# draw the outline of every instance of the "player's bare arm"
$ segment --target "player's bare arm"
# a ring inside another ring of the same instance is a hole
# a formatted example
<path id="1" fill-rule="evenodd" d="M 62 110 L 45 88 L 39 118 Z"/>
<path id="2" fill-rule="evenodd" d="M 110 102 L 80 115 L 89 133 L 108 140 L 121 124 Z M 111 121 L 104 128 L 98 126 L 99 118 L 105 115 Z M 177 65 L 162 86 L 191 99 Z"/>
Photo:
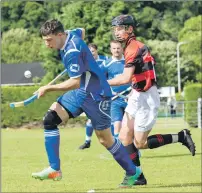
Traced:
<path id="1" fill-rule="evenodd" d="M 71 78 L 61 83 L 53 85 L 47 85 L 39 88 L 37 92 L 38 94 L 38 98 L 40 98 L 40 97 L 45 95 L 45 93 L 53 91 L 67 91 L 79 88 L 80 86 L 80 77 L 76 78 Z"/>
<path id="2" fill-rule="evenodd" d="M 131 67 L 125 67 L 123 73 L 119 75 L 112 79 L 108 80 L 109 85 L 111 86 L 122 85 L 130 83 L 133 75 L 134 73 L 135 67 L 133 66 Z"/>

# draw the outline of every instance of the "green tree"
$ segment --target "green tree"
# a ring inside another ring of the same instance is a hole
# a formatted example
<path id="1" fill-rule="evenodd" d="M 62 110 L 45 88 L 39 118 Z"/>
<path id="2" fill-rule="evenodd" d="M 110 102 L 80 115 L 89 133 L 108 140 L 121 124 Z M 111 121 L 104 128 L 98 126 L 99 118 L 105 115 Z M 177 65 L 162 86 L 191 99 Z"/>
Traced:
<path id="1" fill-rule="evenodd" d="M 23 22 L 22 20 L 21 22 L 21 17 L 23 13 L 24 7 L 26 3 L 26 2 L 19 1 L 15 1 L 11 2 L 5 1 L 6 2 L 2 2 L 1 13 L 2 18 L 2 22 L 1 26 L 2 32 L 7 31 L 12 28 L 17 28 L 24 27 Z"/>
<path id="2" fill-rule="evenodd" d="M 47 83 L 52 80 L 63 70 L 64 70 L 64 67 L 60 60 L 59 53 L 59 51 L 48 48 L 44 45 L 43 44 L 41 51 L 41 55 L 43 62 L 42 64 L 46 72 L 46 74 L 42 80 L 42 83 Z"/>
<path id="3" fill-rule="evenodd" d="M 156 19 L 158 20 L 159 11 L 151 7 L 145 6 L 147 7 L 142 8 L 141 13 L 142 14 L 136 13 L 134 16 L 136 17 L 140 24 L 137 29 L 137 35 L 141 35 L 143 37 L 148 39 L 152 39 L 156 38 L 157 32 L 159 32 L 158 27 L 158 25 L 156 25 Z"/>
<path id="4" fill-rule="evenodd" d="M 35 61 L 42 61 L 42 58 L 40 54 L 41 42 L 41 38 L 35 36 L 30 34 L 27 29 L 15 28 L 17 29 L 12 29 L 7 32 L 2 33 L 2 63 L 20 63 L 27 62 L 29 63 Z"/>
<path id="5" fill-rule="evenodd" d="M 115 3 L 117 6 L 117 11 L 124 5 L 122 2 L 118 1 L 113 4 L 111 3 L 113 2 L 107 2 L 103 5 L 104 4 L 100 1 L 98 1 L 94 4 L 92 5 L 90 11 L 91 11 L 91 15 L 94 19 L 91 22 L 91 30 L 89 27 L 89 33 L 91 33 L 91 37 L 89 40 L 89 42 L 93 42 L 98 45 L 98 50 L 100 54 L 105 54 L 106 56 L 109 52 L 109 43 L 112 38 L 111 31 L 111 18 L 113 17 L 107 16 L 109 17 L 104 17 L 109 14 L 113 14 L 113 7 Z M 89 20 L 90 22 L 90 17 Z"/>
<path id="6" fill-rule="evenodd" d="M 37 33 L 39 31 L 39 27 L 42 23 L 43 22 L 47 19 L 48 14 L 44 8 L 45 7 L 41 4 L 36 2 L 26 2 L 24 9 L 24 11 L 22 17 L 25 21 L 25 28 L 29 28 L 29 31 Z"/>
<path id="7" fill-rule="evenodd" d="M 62 8 L 62 14 L 60 14 L 58 19 L 60 19 L 66 29 L 72 29 L 76 27 L 84 27 L 84 24 L 82 24 L 82 7 L 84 6 L 84 2 L 82 1 L 78 1 L 76 2 L 70 3 Z"/>
<path id="8" fill-rule="evenodd" d="M 194 60 L 190 60 L 185 56 L 187 55 L 183 55 L 180 59 L 181 63 L 180 64 L 181 80 L 182 88 L 186 85 L 187 82 L 197 82 L 197 75 L 200 71 L 200 68 L 192 61 Z"/>
<path id="9" fill-rule="evenodd" d="M 192 65 L 192 67 L 196 68 L 196 70 L 200 73 L 198 74 L 194 74 L 196 80 L 197 77 L 198 81 L 202 81 L 201 78 L 201 57 L 202 49 L 201 34 L 202 28 L 201 30 L 201 25 L 199 25 L 202 21 L 202 15 L 198 15 L 200 16 L 190 18 L 185 22 L 184 27 L 180 32 L 179 35 L 179 40 L 180 42 L 184 41 L 188 43 L 186 44 L 181 47 L 182 51 L 182 57 L 186 58 L 186 60 L 191 61 Z"/>
<path id="10" fill-rule="evenodd" d="M 6 1 L 2 2 L 2 23 L 1 27 L 3 34 L 2 46 L 3 46 L 2 56 L 3 62 L 10 63 L 33 61 L 44 61 L 44 67 L 47 71 L 47 80 L 52 78 L 62 69 L 56 52 L 52 55 L 46 51 L 41 46 L 41 40 L 38 36 L 38 32 L 41 25 L 44 21 L 50 18 L 56 18 L 62 21 L 66 29 L 72 29 L 78 27 L 84 27 L 86 31 L 86 35 L 85 39 L 86 43 L 94 42 L 98 45 L 99 54 L 109 54 L 109 42 L 112 38 L 111 29 L 111 20 L 116 16 L 122 14 L 132 14 L 140 23 L 135 32 L 138 39 L 145 42 L 151 40 L 151 46 L 154 51 L 155 56 L 158 61 L 156 66 L 160 80 L 162 85 L 171 84 L 177 85 L 175 60 L 176 58 L 175 54 L 174 42 L 188 40 L 192 41 L 193 36 L 195 39 L 193 43 L 182 46 L 182 53 L 181 71 L 183 83 L 188 80 L 195 80 L 201 76 L 195 72 L 200 70 L 200 57 L 201 42 L 199 38 L 201 29 L 199 24 L 201 15 L 201 2 L 193 1 L 176 2 L 156 1 L 135 1 L 133 2 L 120 0 L 118 1 L 104 1 L 100 0 L 88 1 L 28 1 Z M 12 33 L 17 33 L 18 40 L 13 35 L 7 38 L 5 32 L 15 28 L 27 29 L 27 32 L 23 31 L 17 32 L 13 31 Z M 169 73 L 166 79 L 161 72 Z M 26 35 L 26 37 L 20 36 L 19 33 Z M 165 44 L 160 44 L 161 40 Z M 42 49 L 44 53 L 40 53 Z M 11 53 L 13 57 L 10 57 Z"/>
<path id="11" fill-rule="evenodd" d="M 156 62 L 155 68 L 156 70 L 156 74 L 159 86 L 173 86 L 177 87 L 177 74 L 176 55 L 176 43 L 172 41 L 167 40 L 163 41 L 155 40 L 149 40 L 149 41 L 145 43 L 147 44 L 151 51 L 151 53 L 154 57 Z"/>
<path id="12" fill-rule="evenodd" d="M 86 34 L 86 35 L 85 39 L 86 43 L 90 43 L 94 42 L 94 43 L 98 44 L 98 46 L 100 53 L 104 53 L 108 50 L 108 46 L 111 35 L 110 30 L 110 26 L 106 25 L 105 16 L 107 12 L 107 11 L 112 3 L 110 2 L 105 2 L 104 5 L 102 1 L 87 2 L 79 1 L 77 2 L 71 3 L 62 8 L 62 14 L 58 16 L 58 19 L 60 19 L 64 25 L 66 29 L 72 29 L 77 27 L 81 27 L 85 28 Z M 66 19 L 69 18 L 71 19 Z"/>

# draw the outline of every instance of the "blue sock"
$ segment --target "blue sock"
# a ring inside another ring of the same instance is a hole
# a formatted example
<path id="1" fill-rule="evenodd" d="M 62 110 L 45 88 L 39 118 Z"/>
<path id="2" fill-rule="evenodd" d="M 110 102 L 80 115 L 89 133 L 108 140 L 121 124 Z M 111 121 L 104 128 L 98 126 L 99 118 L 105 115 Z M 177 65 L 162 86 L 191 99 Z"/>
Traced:
<path id="1" fill-rule="evenodd" d="M 119 132 L 118 134 L 114 134 L 114 137 L 117 138 L 119 137 Z"/>
<path id="2" fill-rule="evenodd" d="M 56 128 L 52 130 L 44 130 L 45 140 L 45 144 L 46 150 L 48 157 L 49 163 L 51 168 L 55 170 L 60 170 L 60 162 L 59 153 L 60 137 L 59 130 L 60 129 Z"/>
<path id="3" fill-rule="evenodd" d="M 86 142 L 90 142 L 91 140 L 91 139 L 93 133 L 93 129 L 94 131 L 92 124 L 88 124 L 87 122 L 86 127 Z"/>
<path id="4" fill-rule="evenodd" d="M 111 132 L 114 137 L 114 126 L 115 125 L 111 124 Z"/>
<path id="5" fill-rule="evenodd" d="M 135 175 L 136 171 L 136 168 L 133 163 L 129 156 L 128 152 L 127 151 L 120 141 L 121 140 L 119 140 L 115 138 L 115 141 L 113 145 L 111 146 L 113 147 L 108 148 L 108 151 L 112 154 L 114 158 L 119 164 L 126 172 L 126 175 L 132 176 L 130 175 Z"/>

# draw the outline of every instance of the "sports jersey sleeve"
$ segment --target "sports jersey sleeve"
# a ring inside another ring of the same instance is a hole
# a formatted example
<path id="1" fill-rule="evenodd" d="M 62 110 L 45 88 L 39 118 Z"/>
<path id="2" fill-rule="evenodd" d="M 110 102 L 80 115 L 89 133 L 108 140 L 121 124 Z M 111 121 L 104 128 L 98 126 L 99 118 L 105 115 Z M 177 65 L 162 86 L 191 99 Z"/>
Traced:
<path id="1" fill-rule="evenodd" d="M 78 51 L 77 52 L 73 52 L 68 54 L 69 55 L 65 57 L 64 63 L 67 70 L 68 74 L 70 78 L 77 78 L 81 76 L 86 70 L 86 68 L 82 60 L 80 55 L 82 54 Z"/>
<path id="2" fill-rule="evenodd" d="M 134 44 L 129 44 L 125 50 L 124 54 L 125 62 L 125 67 L 130 67 L 135 66 L 136 62 L 138 62 L 138 56 L 139 48 L 137 44 L 133 43 Z"/>
<path id="3" fill-rule="evenodd" d="M 99 66 L 103 72 L 105 69 L 105 61 L 103 61 Z"/>
<path id="4" fill-rule="evenodd" d="M 109 57 L 107 56 L 105 56 L 105 60 L 109 59 Z"/>
<path id="5" fill-rule="evenodd" d="M 105 59 L 99 67 L 101 68 L 102 72 L 104 72 L 105 76 L 107 77 L 108 76 L 106 64 Z"/>
<path id="6" fill-rule="evenodd" d="M 71 32 L 75 34 L 79 37 L 82 38 L 82 28 L 77 28 L 69 31 L 71 31 Z"/>

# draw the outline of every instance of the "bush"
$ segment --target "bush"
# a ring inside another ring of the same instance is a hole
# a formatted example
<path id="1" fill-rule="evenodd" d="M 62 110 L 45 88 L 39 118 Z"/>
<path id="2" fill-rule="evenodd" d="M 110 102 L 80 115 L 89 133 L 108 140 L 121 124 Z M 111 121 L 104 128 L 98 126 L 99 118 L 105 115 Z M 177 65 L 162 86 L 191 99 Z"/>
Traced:
<path id="1" fill-rule="evenodd" d="M 40 87 L 36 86 L 25 86 L 21 87 L 2 87 L 1 97 L 2 97 L 1 113 L 2 117 L 1 121 L 1 125 L 3 128 L 10 127 L 19 127 L 29 123 L 36 122 L 42 123 L 42 119 L 44 115 L 47 111 L 51 104 L 55 101 L 56 101 L 57 97 L 63 93 L 61 92 L 53 92 L 49 93 L 44 97 L 27 106 L 23 107 L 15 108 L 13 109 L 9 107 L 9 103 L 14 102 L 21 101 L 31 96 L 32 96 L 33 92 L 37 90 Z M 73 124 L 77 122 L 84 124 L 86 117 L 80 117 L 78 118 L 69 120 L 69 122 L 67 123 Z"/>
<path id="2" fill-rule="evenodd" d="M 45 61 L 44 60 L 41 53 L 43 48 L 42 46 L 43 46 L 41 38 L 31 34 L 29 32 L 27 29 L 18 28 L 16 29 L 12 29 L 2 34 L 2 51 L 1 55 L 2 63 L 8 64 L 12 64 L 25 63 L 30 63 L 34 61 L 37 62 Z"/>
<path id="3" fill-rule="evenodd" d="M 184 98 L 181 93 L 177 93 L 175 94 L 176 100 L 177 101 L 184 101 Z"/>
<path id="4" fill-rule="evenodd" d="M 186 86 L 185 86 L 184 90 L 185 108 L 185 119 L 191 127 L 196 127 L 198 126 L 195 120 L 198 118 L 194 116 L 197 116 L 197 103 L 194 102 L 194 103 L 190 101 L 197 101 L 199 97 L 200 99 L 202 95 L 202 84 L 198 84 L 194 83 L 196 84 L 189 84 Z"/>

